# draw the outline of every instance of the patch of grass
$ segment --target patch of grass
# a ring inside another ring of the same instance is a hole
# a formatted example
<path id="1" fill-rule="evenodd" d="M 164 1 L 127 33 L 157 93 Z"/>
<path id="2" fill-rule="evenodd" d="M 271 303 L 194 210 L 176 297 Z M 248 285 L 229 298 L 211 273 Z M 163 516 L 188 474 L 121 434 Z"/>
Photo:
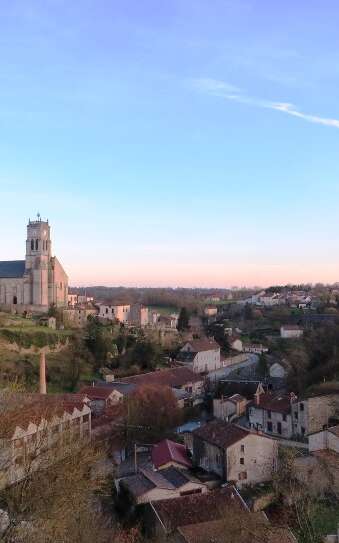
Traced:
<path id="1" fill-rule="evenodd" d="M 53 348 L 59 344 L 66 345 L 67 339 L 73 334 L 69 331 L 65 330 L 52 330 L 46 327 L 38 326 L 26 326 L 24 327 L 12 327 L 0 328 L 0 337 L 12 344 L 14 343 L 23 348 L 29 348 L 33 346 L 39 348 L 47 346 Z"/>
<path id="2" fill-rule="evenodd" d="M 317 534 L 321 537 L 331 534 L 336 534 L 339 520 L 339 502 L 334 502 L 322 501 L 317 503 L 314 507 L 312 518 L 314 528 Z"/>

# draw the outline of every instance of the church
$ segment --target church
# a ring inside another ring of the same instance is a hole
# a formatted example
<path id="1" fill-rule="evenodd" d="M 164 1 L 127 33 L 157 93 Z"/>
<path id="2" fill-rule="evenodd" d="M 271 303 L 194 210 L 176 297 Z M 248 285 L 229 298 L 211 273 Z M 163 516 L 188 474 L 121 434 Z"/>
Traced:
<path id="1" fill-rule="evenodd" d="M 51 248 L 50 227 L 48 220 L 44 222 L 38 213 L 37 220 L 29 221 L 27 227 L 26 254 L 25 260 L 9 261 L 0 261 L 0 307 L 5 310 L 30 311 L 40 311 L 45 312 L 52 304 L 59 307 L 67 306 L 68 296 L 68 277 L 57 258 L 52 256 Z"/>

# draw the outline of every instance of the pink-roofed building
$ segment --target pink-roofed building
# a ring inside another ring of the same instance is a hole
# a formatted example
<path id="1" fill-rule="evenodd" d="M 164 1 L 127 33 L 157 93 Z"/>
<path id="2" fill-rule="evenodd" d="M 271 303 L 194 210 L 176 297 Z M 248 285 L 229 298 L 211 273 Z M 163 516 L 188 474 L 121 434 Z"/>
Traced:
<path id="1" fill-rule="evenodd" d="M 187 469 L 193 466 L 188 456 L 186 447 L 183 445 L 167 439 L 164 440 L 153 446 L 151 452 L 152 462 L 155 469 L 158 470 L 164 469 L 170 467 L 175 467 Z"/>

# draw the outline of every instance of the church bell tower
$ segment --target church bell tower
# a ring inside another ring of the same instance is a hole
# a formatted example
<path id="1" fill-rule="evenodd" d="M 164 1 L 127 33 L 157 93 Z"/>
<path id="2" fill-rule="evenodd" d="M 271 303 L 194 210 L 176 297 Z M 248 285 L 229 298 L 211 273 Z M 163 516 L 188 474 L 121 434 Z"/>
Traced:
<path id="1" fill-rule="evenodd" d="M 26 302 L 34 305 L 49 307 L 49 297 L 48 293 L 49 285 L 49 264 L 51 252 L 50 227 L 48 221 L 42 221 L 40 214 L 38 214 L 37 219 L 33 221 L 29 220 L 27 227 L 25 276 L 31 280 L 25 282 L 24 289 L 24 295 Z"/>

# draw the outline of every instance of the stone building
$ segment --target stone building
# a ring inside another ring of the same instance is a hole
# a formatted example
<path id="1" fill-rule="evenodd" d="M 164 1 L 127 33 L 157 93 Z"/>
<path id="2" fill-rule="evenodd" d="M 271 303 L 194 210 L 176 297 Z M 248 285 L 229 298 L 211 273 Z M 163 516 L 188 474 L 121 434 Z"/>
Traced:
<path id="1" fill-rule="evenodd" d="M 27 227 L 26 254 L 25 260 L 11 261 L 0 261 L 0 307 L 5 310 L 30 311 L 47 311 L 51 304 L 60 307 L 67 306 L 68 298 L 68 277 L 57 258 L 52 256 L 51 248 L 50 227 L 48 221 L 42 221 L 39 215 L 36 221 L 29 220 Z"/>
<path id="2" fill-rule="evenodd" d="M 81 399 L 78 395 L 29 395 L 23 394 L 21 398 L 17 397 L 15 408 L 11 405 L 6 410 L 6 405 L 1 417 L 0 440 L 0 490 L 1 490 L 26 478 L 39 469 L 45 469 L 73 452 L 83 443 L 91 440 L 91 409 L 85 402 L 86 398 Z"/>
<path id="3" fill-rule="evenodd" d="M 237 425 L 216 420 L 209 423 L 193 431 L 193 463 L 197 466 L 220 477 L 223 482 L 235 482 L 238 487 L 255 484 L 271 480 L 272 475 L 276 468 L 277 464 L 278 443 L 271 438 L 246 429 Z"/>

